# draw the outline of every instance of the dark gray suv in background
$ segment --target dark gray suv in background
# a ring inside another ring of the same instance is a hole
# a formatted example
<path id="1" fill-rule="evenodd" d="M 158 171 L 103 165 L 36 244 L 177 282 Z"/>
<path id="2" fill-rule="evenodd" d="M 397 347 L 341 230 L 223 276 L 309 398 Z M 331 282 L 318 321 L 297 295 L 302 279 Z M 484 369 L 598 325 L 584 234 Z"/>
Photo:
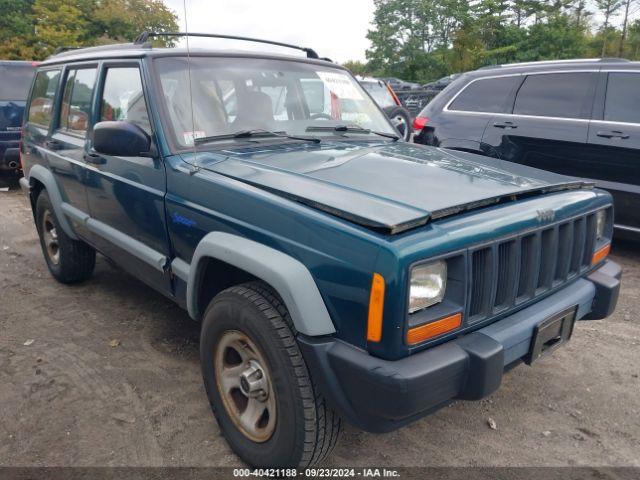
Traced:
<path id="1" fill-rule="evenodd" d="M 615 201 L 617 234 L 640 238 L 640 63 L 619 59 L 597 59 L 536 62 L 488 67 L 462 75 L 425 107 L 414 121 L 415 142 L 423 144 L 479 153 L 518 163 L 563 174 L 591 179 L 600 187 L 611 192 Z"/>
<path id="2" fill-rule="evenodd" d="M 37 63 L 29 61 L 2 61 L 0 63 L 0 177 L 20 171 L 19 145 L 25 105 Z"/>

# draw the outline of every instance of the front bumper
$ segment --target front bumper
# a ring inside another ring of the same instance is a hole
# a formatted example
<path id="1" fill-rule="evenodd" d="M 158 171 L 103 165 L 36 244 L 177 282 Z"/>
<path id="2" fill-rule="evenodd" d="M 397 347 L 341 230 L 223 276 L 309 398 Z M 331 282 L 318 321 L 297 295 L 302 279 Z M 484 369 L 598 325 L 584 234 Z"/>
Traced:
<path id="1" fill-rule="evenodd" d="M 576 320 L 603 319 L 615 309 L 620 285 L 621 268 L 613 262 L 609 261 L 586 278 L 581 278 L 554 294 L 530 306 L 479 330 L 443 344 L 395 361 L 383 360 L 334 338 L 299 337 L 299 344 L 314 379 L 325 397 L 349 422 L 366 431 L 385 432 L 396 429 L 457 399 L 476 400 L 487 396 L 498 388 L 505 370 L 528 355 L 535 327 L 545 320 L 567 309 L 577 306 Z"/>

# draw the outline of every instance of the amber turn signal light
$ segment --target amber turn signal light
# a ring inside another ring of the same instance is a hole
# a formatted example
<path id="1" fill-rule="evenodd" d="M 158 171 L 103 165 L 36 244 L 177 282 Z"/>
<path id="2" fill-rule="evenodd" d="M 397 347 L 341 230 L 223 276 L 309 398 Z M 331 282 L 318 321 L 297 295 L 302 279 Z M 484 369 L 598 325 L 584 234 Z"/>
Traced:
<path id="1" fill-rule="evenodd" d="M 458 313 L 427 324 L 412 328 L 413 329 L 408 330 L 406 339 L 408 345 L 413 345 L 449 332 L 458 328 L 461 326 L 462 314 Z"/>
<path id="2" fill-rule="evenodd" d="M 379 273 L 374 273 L 373 276 L 370 294 L 367 331 L 367 340 L 371 342 L 380 342 L 382 335 L 382 325 L 384 304 L 385 284 L 384 278 Z"/>
<path id="3" fill-rule="evenodd" d="M 600 262 L 608 256 L 610 252 L 611 248 L 611 244 L 610 243 L 602 247 L 596 251 L 593 255 L 591 264 L 594 265 Z"/>

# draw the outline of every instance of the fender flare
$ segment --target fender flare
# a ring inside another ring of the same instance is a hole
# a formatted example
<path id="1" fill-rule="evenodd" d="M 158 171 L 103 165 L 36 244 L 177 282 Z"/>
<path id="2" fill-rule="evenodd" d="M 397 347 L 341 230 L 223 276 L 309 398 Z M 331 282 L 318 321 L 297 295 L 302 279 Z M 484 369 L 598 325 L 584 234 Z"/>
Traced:
<path id="1" fill-rule="evenodd" d="M 30 169 L 28 178 L 30 188 L 33 188 L 32 178 L 33 179 L 40 181 L 44 186 L 49 196 L 56 217 L 61 227 L 68 236 L 74 240 L 78 239 L 70 224 L 66 215 L 62 208 L 63 200 L 59 189 L 51 171 L 40 165 L 35 165 Z"/>
<path id="2" fill-rule="evenodd" d="M 316 284 L 308 269 L 299 261 L 284 253 L 262 244 L 236 235 L 222 232 L 210 232 L 200 241 L 195 250 L 191 264 L 188 268 L 187 293 L 187 309 L 192 318 L 198 318 L 202 312 L 198 311 L 198 292 L 207 258 L 214 258 L 241 269 L 271 285 L 282 298 L 290 314 L 296 330 L 303 334 L 313 336 L 327 335 L 335 333 L 335 328 Z M 186 265 L 178 259 L 173 262 L 174 269 L 178 265 L 179 276 L 186 276 Z"/>

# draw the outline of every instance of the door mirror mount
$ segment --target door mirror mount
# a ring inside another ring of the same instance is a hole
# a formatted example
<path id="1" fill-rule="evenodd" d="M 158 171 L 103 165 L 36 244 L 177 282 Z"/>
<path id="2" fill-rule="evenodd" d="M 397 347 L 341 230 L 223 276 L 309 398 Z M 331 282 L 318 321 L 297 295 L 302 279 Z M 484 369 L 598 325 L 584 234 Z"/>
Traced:
<path id="1" fill-rule="evenodd" d="M 153 144 L 150 136 L 141 128 L 137 125 L 126 121 L 102 121 L 95 125 L 93 131 L 93 149 L 98 153 L 108 155 L 128 157 L 133 157 L 138 156 L 154 158 L 157 154 L 157 150 Z"/>

